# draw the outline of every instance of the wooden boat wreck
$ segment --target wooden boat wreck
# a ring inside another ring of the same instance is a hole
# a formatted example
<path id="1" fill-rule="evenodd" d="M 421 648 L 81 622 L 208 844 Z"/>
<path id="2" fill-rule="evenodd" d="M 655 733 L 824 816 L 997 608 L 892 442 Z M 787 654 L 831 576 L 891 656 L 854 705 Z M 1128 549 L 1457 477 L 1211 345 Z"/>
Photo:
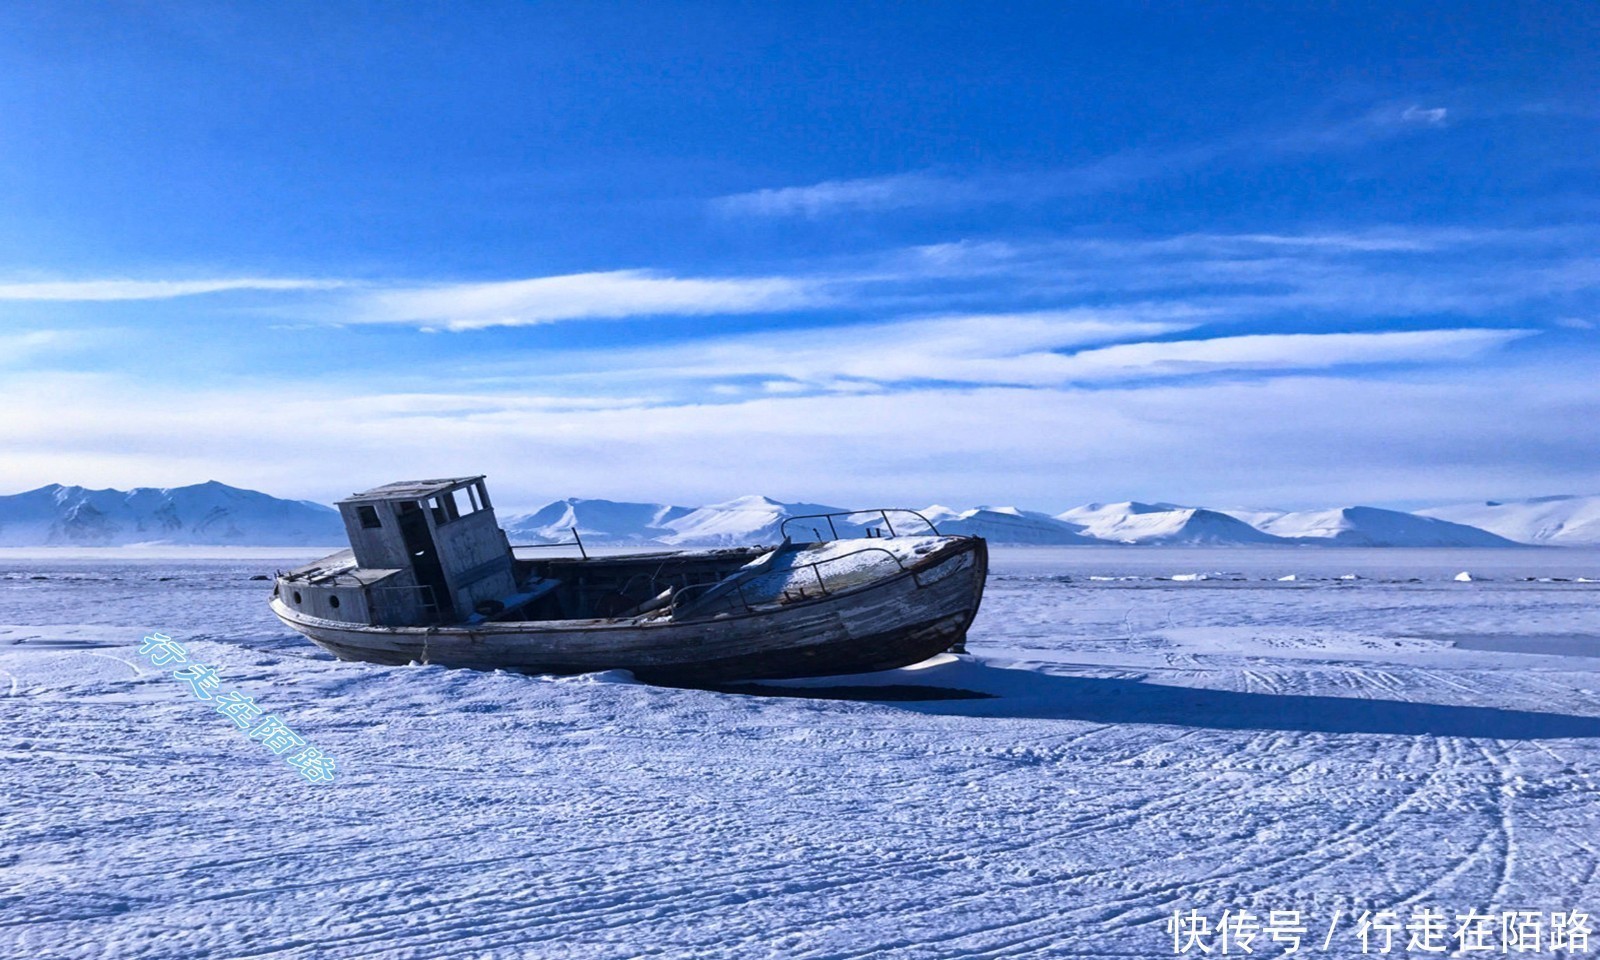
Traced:
<path id="1" fill-rule="evenodd" d="M 281 621 L 341 659 L 569 674 L 624 668 L 644 680 L 691 684 L 858 673 L 910 665 L 960 645 L 979 607 L 987 570 L 987 547 L 980 537 L 944 536 L 914 511 L 880 510 L 790 518 L 783 526 L 781 544 L 763 547 L 590 556 L 574 531 L 578 556 L 527 556 L 531 548 L 512 547 L 497 523 L 482 476 L 391 483 L 338 502 L 352 548 L 278 576 L 270 607 Z M 841 540 L 840 527 L 864 536 Z"/>

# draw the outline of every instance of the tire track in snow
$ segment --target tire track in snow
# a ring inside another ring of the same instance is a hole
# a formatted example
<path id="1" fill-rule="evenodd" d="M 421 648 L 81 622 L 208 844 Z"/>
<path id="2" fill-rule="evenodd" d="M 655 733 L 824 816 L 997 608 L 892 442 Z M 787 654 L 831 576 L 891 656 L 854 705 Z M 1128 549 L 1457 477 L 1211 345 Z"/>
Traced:
<path id="1" fill-rule="evenodd" d="M 1380 859 L 1377 844 L 1367 841 L 1375 835 L 1393 836 L 1389 826 L 1396 818 L 1406 815 L 1414 806 L 1427 800 L 1430 794 L 1439 783 L 1439 771 L 1435 769 L 1427 772 L 1417 786 L 1405 794 L 1400 802 L 1389 806 L 1370 819 L 1346 824 L 1341 833 L 1312 847 L 1313 852 L 1322 852 L 1327 848 L 1355 843 L 1356 847 L 1346 853 L 1339 853 L 1326 860 L 1283 880 L 1272 883 L 1262 889 L 1272 889 L 1301 883 L 1328 870 L 1369 857 Z"/>
<path id="2" fill-rule="evenodd" d="M 1236 870 L 1213 873 L 1202 879 L 1164 887 L 1155 887 L 1141 892 L 1141 897 L 1156 893 L 1174 893 L 1216 885 L 1220 881 L 1235 879 L 1245 874 L 1257 875 L 1262 868 L 1299 862 L 1308 851 L 1300 851 L 1245 864 Z M 1420 799 L 1426 799 L 1428 793 L 1438 782 L 1441 770 L 1437 766 L 1423 786 L 1408 793 L 1401 803 L 1391 806 L 1376 817 L 1363 823 L 1352 825 L 1336 843 L 1372 836 L 1380 831 L 1389 836 L 1388 823 Z M 1300 882 L 1306 878 L 1338 864 L 1374 854 L 1375 848 L 1370 844 L 1362 844 L 1358 849 L 1308 870 L 1261 886 L 1252 884 L 1254 894 Z M 1140 907 L 1132 898 L 1116 903 L 1123 910 L 1094 918 L 1099 922 L 1113 922 L 1126 918 Z M 1490 839 L 1490 832 L 1479 836 L 1478 845 L 1448 876 L 1457 875 L 1480 859 L 1479 855 Z M 1163 904 L 1164 908 L 1183 902 L 1184 898 L 1179 896 Z M 1310 847 L 1309 853 L 1324 849 L 1326 843 L 1317 843 Z M 1156 919 L 1164 918 L 1166 911 L 1149 914 Z M 1438 752 L 1441 761 L 1446 754 Z"/>
<path id="3" fill-rule="evenodd" d="M 1193 805 L 1195 796 L 1161 797 L 1143 803 L 1133 810 L 1121 809 L 1114 823 L 1107 823 L 1104 818 L 1086 830 L 1027 834 L 1013 849 L 1036 848 L 1051 840 L 1071 840 L 1107 832 L 1118 827 L 1131 826 L 1153 813 Z M 1042 938 L 1053 942 L 1059 940 L 1061 927 L 1070 917 L 1059 912 L 1036 917 L 1014 920 L 984 928 L 985 931 L 1016 928 L 1041 921 L 1050 921 L 1051 933 L 1040 935 L 1030 935 L 963 955 L 985 956 Z M 1274 734 L 1259 733 L 1247 738 L 1237 738 L 1230 741 L 1230 756 L 1259 750 L 1259 740 Z M 1202 799 L 1208 803 L 1230 802 L 1253 788 L 1249 783 L 1221 795 L 1208 795 Z M 1075 882 L 1101 874 L 1125 872 L 1129 864 L 1125 862 L 1114 868 L 1076 873 L 1065 879 Z M 920 911 L 901 913 L 902 918 L 947 910 L 962 903 L 943 898 L 939 904 Z M 1147 887 L 1121 899 L 1124 904 L 1137 905 L 1147 899 L 1152 891 Z M 843 954 L 821 954 L 829 959 L 873 956 L 875 948 Z M 1186 734 L 1140 752 L 1139 756 L 1161 747 L 1208 731 L 1191 731 Z M 1184 882 L 1184 888 L 1196 888 L 1211 883 L 1212 877 Z M 1285 776 L 1304 768 L 1312 762 L 1308 760 L 1283 772 Z M 980 900 L 992 894 L 989 890 L 977 890 L 973 899 Z M 1103 899 L 1098 905 L 1069 912 L 1078 913 L 1085 909 L 1104 910 Z M 1253 865 L 1246 865 L 1232 875 L 1248 873 Z M 997 855 L 1006 853 L 1005 848 L 989 851 Z M 974 932 L 969 930 L 956 939 L 964 939 Z M 1054 885 L 1063 881 L 1058 879 L 1050 882 Z M 948 946 L 948 939 L 940 941 Z"/>
<path id="4" fill-rule="evenodd" d="M 1476 744 L 1488 763 L 1496 772 L 1498 781 L 1494 792 L 1501 842 L 1501 866 L 1499 879 L 1485 906 L 1492 908 L 1504 906 L 1504 894 L 1510 886 L 1515 864 L 1517 848 L 1513 815 L 1515 795 L 1508 773 L 1509 754 L 1504 741 L 1479 740 Z"/>
<path id="5" fill-rule="evenodd" d="M 429 927 L 427 934 L 450 934 L 440 939 L 409 939 L 408 948 L 449 944 L 453 947 L 503 933 L 528 929 L 530 922 L 541 921 L 546 928 L 553 922 L 566 927 L 577 923 L 578 929 L 544 929 L 539 936 L 518 938 L 512 944 L 522 946 L 630 926 L 639 912 L 667 915 L 675 922 L 684 917 L 732 907 L 747 908 L 771 897 L 838 892 L 868 885 L 939 878 L 941 871 L 933 871 L 925 878 L 906 861 L 884 863 L 880 872 L 873 874 L 854 871 L 843 879 L 777 877 L 772 891 L 760 892 L 732 881 L 741 876 L 786 870 L 793 864 L 767 863 L 714 874 L 695 873 L 696 885 L 673 896 L 663 896 L 658 882 L 644 879 L 639 886 L 608 886 L 603 893 L 612 903 L 584 912 L 562 912 L 556 922 L 543 908 L 576 899 L 593 899 L 594 891 L 584 891 L 539 902 L 519 904 L 489 913 L 497 918 L 490 927 L 482 923 L 483 912 L 476 912 L 469 923 Z M 740 890 L 737 904 L 715 891 Z M 379 955 L 382 951 L 340 954 L 354 957 Z M 473 934 L 462 938 L 456 931 L 470 925 Z M 779 932 L 764 927 L 764 932 L 776 939 Z M 533 916 L 521 915 L 531 909 Z"/>
<path id="6" fill-rule="evenodd" d="M 1405 894 L 1390 908 L 1398 911 L 1434 899 L 1436 892 L 1451 884 L 1485 860 L 1485 851 L 1493 847 L 1495 838 L 1503 836 L 1498 826 L 1486 825 L 1477 837 L 1472 849 L 1458 859 L 1440 875 L 1425 881 L 1409 894 Z M 1435 737 L 1438 763 L 1441 773 L 1462 773 L 1470 770 L 1470 766 L 1462 758 L 1463 748 L 1472 742 L 1465 738 L 1451 737 Z M 1460 783 L 1453 780 L 1448 786 L 1455 787 Z M 1482 809 L 1473 809 L 1474 813 L 1482 814 Z M 1467 778 L 1470 783 L 1474 778 Z"/>
<path id="7" fill-rule="evenodd" d="M 363 953 L 337 952 L 338 956 L 374 956 L 396 949 L 414 950 L 418 946 L 459 943 L 515 929 L 525 929 L 530 923 L 553 922 L 547 907 L 596 895 L 591 890 L 514 904 L 502 910 L 471 910 L 466 921 L 453 914 L 422 926 L 414 925 L 407 929 L 408 938 L 401 944 Z M 444 863 L 423 869 L 429 872 L 446 871 L 437 882 L 446 883 L 458 876 L 482 877 L 482 865 L 529 860 L 527 852 L 508 856 Z M 604 893 L 617 897 L 638 893 L 637 910 L 676 904 L 677 898 L 650 897 L 659 891 L 659 885 L 647 880 L 638 885 L 609 887 Z M 394 943 L 394 930 L 364 927 L 342 936 L 318 942 L 352 947 L 382 941 Z M 444 900 L 430 899 L 426 905 L 431 908 L 479 903 L 489 896 L 503 901 L 505 893 L 498 889 L 487 892 L 479 891 Z M 674 837 L 650 837 L 589 847 L 589 853 L 635 844 L 657 844 L 681 840 L 691 832 Z M 387 871 L 359 878 L 343 878 L 318 884 L 302 885 L 304 889 L 332 886 L 343 888 L 356 880 L 391 879 L 393 874 Z M 485 927 L 483 917 L 516 912 L 519 916 L 504 927 Z M 298 948 L 298 943 L 270 946 L 249 955 L 262 956 Z M 589 915 L 570 912 L 558 914 L 561 923 L 589 919 Z M 453 932 L 468 927 L 479 931 L 479 936 L 461 937 Z M 448 932 L 452 934 L 442 939 L 420 941 L 419 937 Z M 581 862 L 580 850 L 566 850 L 561 854 Z M 397 912 L 413 917 L 417 904 L 411 904 Z M 577 932 L 618 926 L 604 923 L 598 927 L 584 926 Z M 779 870 L 782 865 L 776 864 L 751 870 Z M 276 894 L 272 891 L 248 891 L 253 894 Z M 677 913 L 694 913 L 686 908 Z M 684 897 L 696 895 L 691 890 Z"/>

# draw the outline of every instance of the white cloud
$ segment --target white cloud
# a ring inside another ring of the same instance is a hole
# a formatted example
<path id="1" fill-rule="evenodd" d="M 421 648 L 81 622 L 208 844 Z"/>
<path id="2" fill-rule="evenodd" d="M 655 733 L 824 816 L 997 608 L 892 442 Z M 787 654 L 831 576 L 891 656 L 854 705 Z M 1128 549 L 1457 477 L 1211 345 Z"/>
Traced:
<path id="1" fill-rule="evenodd" d="M 1458 500 L 1497 490 L 1511 496 L 1588 489 L 1600 436 L 1600 401 L 1587 368 L 1576 364 L 1482 369 L 1469 378 L 1411 374 L 1404 380 L 1349 380 L 1326 376 L 1296 376 L 1248 382 L 1173 382 L 1154 387 L 925 389 L 861 395 L 760 396 L 743 403 L 531 412 L 514 391 L 479 398 L 481 410 L 447 417 L 360 385 L 259 383 L 204 390 L 134 378 L 34 375 L 18 386 L 14 411 L 0 423 L 0 491 L 23 489 L 50 480 L 105 486 L 186 483 L 209 476 L 283 495 L 327 499 L 395 478 L 488 472 L 501 507 L 533 506 L 563 494 L 702 503 L 750 492 L 849 505 L 946 500 L 969 503 L 1004 501 L 1054 511 L 1089 500 L 1154 499 L 1207 503 L 1251 501 L 1294 507 L 1391 500 Z"/>
<path id="2" fill-rule="evenodd" d="M 358 303 L 353 322 L 406 323 L 459 331 L 499 326 L 533 325 L 572 319 L 607 319 L 655 315 L 699 315 L 772 312 L 796 309 L 826 301 L 818 285 L 801 279 L 784 277 L 727 278 L 676 278 L 642 270 L 621 270 L 495 282 L 458 284 L 384 290 L 365 295 Z"/>
<path id="3" fill-rule="evenodd" d="M 711 381 L 758 377 L 781 385 L 773 389 L 795 393 L 808 383 L 812 389 L 859 391 L 880 384 L 935 380 L 981 383 L 1037 384 L 1060 381 L 1049 369 L 1062 358 L 1051 351 L 1086 345 L 1162 336 L 1191 328 L 1205 317 L 1200 311 L 1149 306 L 1107 310 L 1080 310 L 928 317 L 873 324 L 810 328 L 700 339 L 690 343 L 616 351 L 561 353 L 559 367 L 586 381 L 626 380 L 632 382 Z"/>
<path id="4" fill-rule="evenodd" d="M 17 366 L 33 360 L 41 355 L 73 348 L 83 344 L 83 337 L 72 331 L 46 329 L 0 334 L 0 365 Z"/>
<path id="5" fill-rule="evenodd" d="M 1173 178 L 1216 163 L 1261 164 L 1309 153 L 1357 148 L 1404 134 L 1405 128 L 1446 126 L 1448 108 L 1385 104 L 1354 117 L 1328 122 L 1307 122 L 1274 130 L 1257 130 L 1215 140 L 1161 150 L 1129 149 L 1070 166 L 1004 173 L 982 172 L 954 175 L 925 170 L 761 189 L 712 199 L 712 209 L 725 215 L 818 218 L 833 214 L 967 206 L 992 203 L 1030 203 L 1046 199 L 1087 195 L 1124 188 L 1135 183 Z"/>
<path id="6" fill-rule="evenodd" d="M 897 252 L 897 261 L 910 268 L 961 275 L 1031 265 L 1057 272 L 1062 269 L 1102 270 L 1135 264 L 1141 273 L 1180 270 L 1187 264 L 1227 265 L 1264 263 L 1275 266 L 1291 258 L 1300 263 L 1367 263 L 1377 267 L 1396 265 L 1394 260 L 1380 255 L 1393 253 L 1444 256 L 1498 248 L 1522 251 L 1537 250 L 1541 255 L 1591 249 L 1596 236 L 1593 228 L 1484 228 L 1383 225 L 1363 229 L 1313 230 L 1297 233 L 1190 233 L 1149 237 L 1074 237 L 1030 241 L 962 241 L 918 246 Z M 1399 262 L 1409 277 L 1416 259 Z M 1106 286 L 1116 285 L 1117 276 L 1105 274 Z M 1162 273 L 1156 273 L 1155 283 L 1166 281 Z"/>
<path id="7" fill-rule="evenodd" d="M 923 206 L 935 206 L 978 199 L 983 191 L 978 183 L 918 172 L 847 180 L 830 180 L 810 185 L 763 189 L 717 198 L 712 205 L 718 212 L 735 215 L 816 217 L 841 211 L 862 210 L 886 210 Z"/>
<path id="8" fill-rule="evenodd" d="M 672 383 L 699 386 L 759 377 L 768 392 L 859 391 L 915 382 L 1043 387 L 1232 372 L 1284 372 L 1364 364 L 1457 362 L 1475 358 L 1536 331 L 1521 329 L 1453 329 L 1379 333 L 1264 334 L 1185 340 L 1152 340 L 1188 330 L 1208 317 L 1203 312 L 1147 306 L 1123 311 L 1093 310 L 923 318 L 866 326 L 814 328 L 703 339 L 690 343 L 599 353 L 570 352 L 514 365 L 529 368 L 523 379 L 536 380 L 539 371 L 557 366 L 573 381 L 588 385 L 627 384 L 670 394 Z"/>
<path id="9" fill-rule="evenodd" d="M 1400 121 L 1430 126 L 1440 126 L 1444 124 L 1448 113 L 1447 109 L 1442 107 L 1428 108 L 1412 105 L 1403 110 L 1400 115 Z"/>
<path id="10" fill-rule="evenodd" d="M 1382 318 L 1449 313 L 1471 315 L 1584 311 L 1588 294 L 1600 288 L 1600 260 L 1591 255 L 1598 235 L 1592 227 L 1505 229 L 1382 226 L 1373 229 L 1244 234 L 1184 234 L 1175 236 L 1066 238 L 1025 242 L 946 243 L 898 251 L 881 259 L 879 276 L 898 275 L 898 289 L 927 299 L 1003 291 L 1028 300 L 1069 304 L 1120 297 L 1182 305 L 1237 319 L 1323 315 L 1346 325 L 1354 318 Z M 886 298 L 896 287 L 887 281 L 867 293 Z"/>
<path id="11" fill-rule="evenodd" d="M 155 300 L 242 290 L 265 291 L 290 291 L 331 289 L 348 285 L 346 281 L 332 280 L 248 278 L 218 278 L 199 280 L 155 280 L 105 279 L 60 281 L 0 282 L 0 300 L 29 301 L 114 301 Z"/>
<path id="12" fill-rule="evenodd" d="M 1118 153 L 1077 166 L 1010 173 L 979 172 L 958 176 L 925 170 L 846 180 L 829 180 L 807 185 L 767 188 L 713 199 L 712 210 L 727 215 L 771 217 L 803 217 L 815 219 L 843 213 L 892 211 L 900 209 L 962 207 L 991 203 L 1019 203 L 1051 198 L 1095 193 L 1192 167 L 1213 158 L 1215 151 L 1208 146 L 1157 154 L 1139 151 Z"/>
<path id="13" fill-rule="evenodd" d="M 1051 365 L 1059 381 L 1083 381 L 1183 375 L 1224 371 L 1307 370 L 1361 364 L 1458 361 L 1471 359 L 1537 331 L 1522 329 L 1450 329 L 1379 333 L 1266 334 L 1195 340 L 1114 345 L 1064 356 Z"/>
<path id="14" fill-rule="evenodd" d="M 530 394 L 512 395 L 502 391 L 488 393 L 388 392 L 364 398 L 363 403 L 369 405 L 369 412 L 385 416 L 441 418 L 469 418 L 477 415 L 514 413 L 525 415 L 543 415 L 563 412 L 657 405 L 665 401 L 661 397 L 644 395 L 626 396 L 573 396 Z"/>

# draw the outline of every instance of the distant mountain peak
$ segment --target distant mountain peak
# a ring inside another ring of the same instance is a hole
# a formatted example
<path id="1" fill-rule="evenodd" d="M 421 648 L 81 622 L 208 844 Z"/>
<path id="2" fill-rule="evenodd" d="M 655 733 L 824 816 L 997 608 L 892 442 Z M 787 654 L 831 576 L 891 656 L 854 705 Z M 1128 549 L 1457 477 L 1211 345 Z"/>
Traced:
<path id="1" fill-rule="evenodd" d="M 1091 503 L 1056 515 L 1057 520 L 1078 524 L 1085 534 L 1103 541 L 1128 544 L 1177 544 L 1200 545 L 1262 544 L 1277 542 L 1277 538 L 1227 514 L 1215 511 L 1166 503 L 1149 503 L 1128 501 L 1119 503 Z"/>
<path id="2" fill-rule="evenodd" d="M 1513 501 L 1484 501 L 1425 509 L 1417 512 L 1421 516 L 1459 523 L 1482 529 L 1519 543 L 1541 545 L 1574 546 L 1600 545 L 1600 495 L 1579 496 L 1570 494 L 1538 497 Z"/>
<path id="3" fill-rule="evenodd" d="M 1261 523 L 1261 530 L 1290 541 L 1353 546 L 1482 547 L 1511 546 L 1512 541 L 1476 527 L 1400 511 L 1364 506 L 1351 506 L 1325 510 L 1290 512 Z"/>

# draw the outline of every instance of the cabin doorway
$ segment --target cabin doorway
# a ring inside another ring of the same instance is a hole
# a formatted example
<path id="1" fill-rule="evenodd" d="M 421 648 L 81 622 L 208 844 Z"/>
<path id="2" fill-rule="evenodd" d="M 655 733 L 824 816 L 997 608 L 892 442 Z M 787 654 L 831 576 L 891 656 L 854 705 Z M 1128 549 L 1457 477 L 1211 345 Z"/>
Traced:
<path id="1" fill-rule="evenodd" d="M 437 620 L 453 619 L 453 606 L 434 540 L 428 525 L 425 513 L 417 501 L 405 501 L 399 504 L 398 523 L 414 575 L 419 585 L 428 588 L 422 591 L 424 604 Z"/>

